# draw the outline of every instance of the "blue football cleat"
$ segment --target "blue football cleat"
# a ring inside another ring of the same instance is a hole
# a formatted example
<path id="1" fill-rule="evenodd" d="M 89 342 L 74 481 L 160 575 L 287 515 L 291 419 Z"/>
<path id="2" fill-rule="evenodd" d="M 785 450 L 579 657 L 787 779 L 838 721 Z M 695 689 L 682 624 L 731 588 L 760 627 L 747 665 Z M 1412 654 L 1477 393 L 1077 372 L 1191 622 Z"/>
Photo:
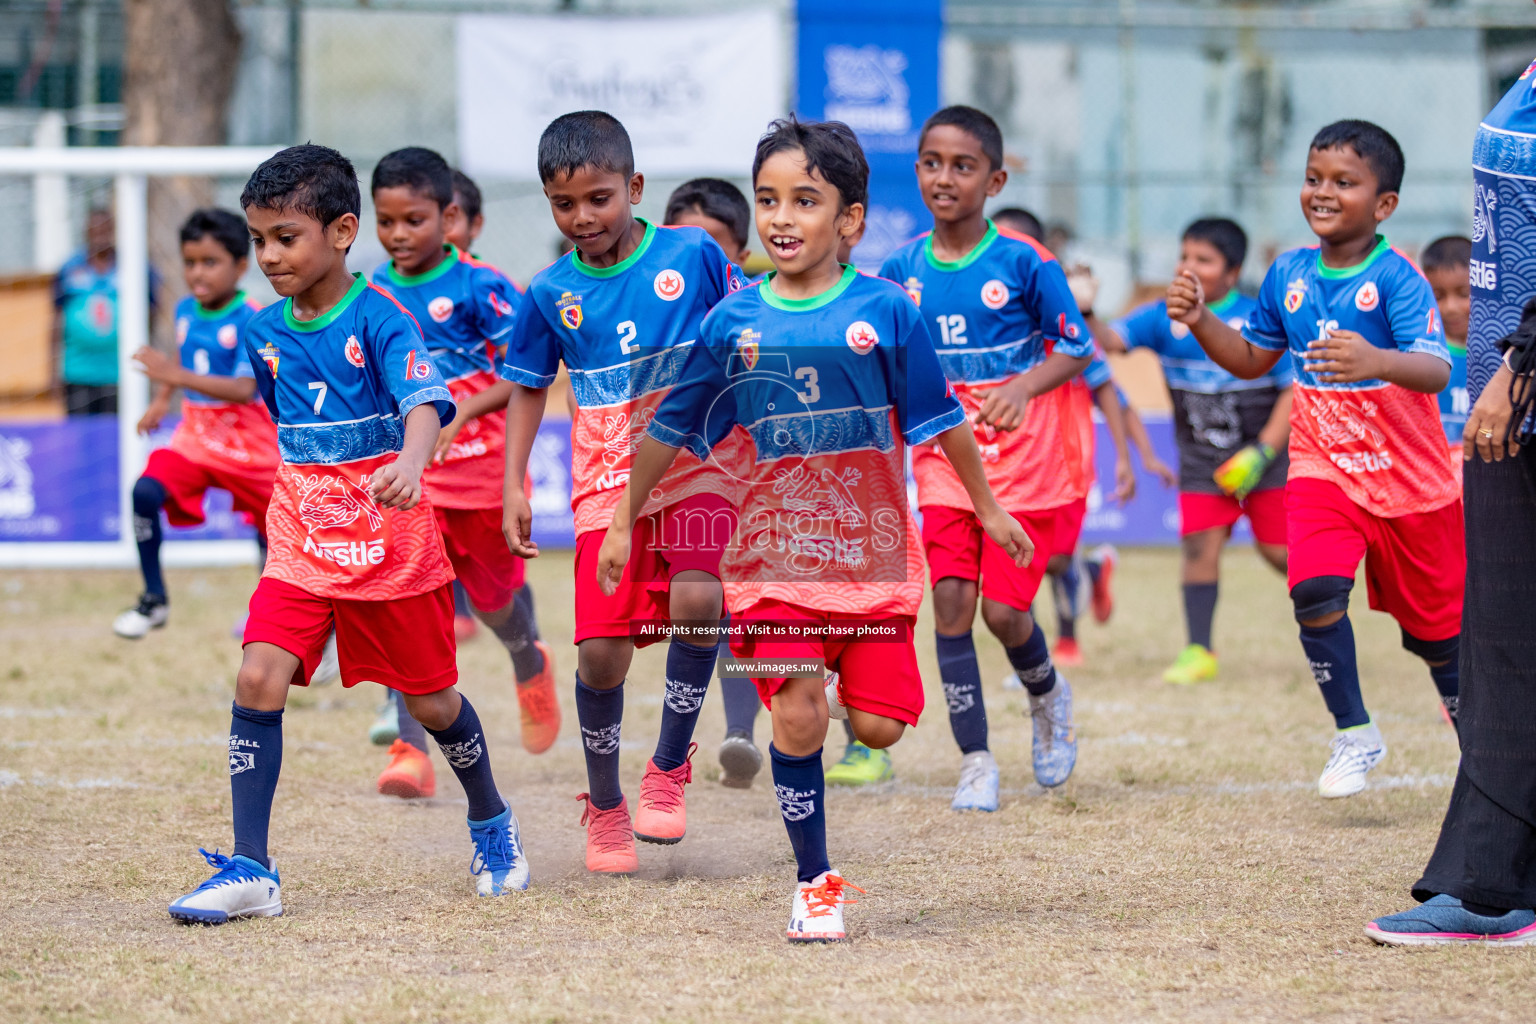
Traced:
<path id="1" fill-rule="evenodd" d="M 1480 944 L 1514 946 L 1536 944 L 1536 911 L 1529 909 L 1515 909 L 1499 917 L 1484 917 L 1465 909 L 1457 898 L 1441 893 L 1414 909 L 1374 920 L 1365 927 L 1365 934 L 1377 943 L 1387 945 L 1421 945 Z"/>
<path id="2" fill-rule="evenodd" d="M 983 750 L 970 753 L 963 756 L 959 782 L 951 804 L 952 810 L 961 811 L 971 810 L 993 812 L 997 810 L 999 799 L 999 769 L 990 751 Z"/>
<path id="3" fill-rule="evenodd" d="M 244 856 L 231 857 L 198 849 L 215 872 L 192 892 L 175 900 L 168 908 L 170 915 L 180 921 L 216 925 L 241 917 L 271 917 L 283 914 L 280 893 L 280 880 L 276 871 Z"/>
<path id="4" fill-rule="evenodd" d="M 509 891 L 526 891 L 530 882 L 530 868 L 521 844 L 517 820 L 509 807 L 496 817 L 485 821 L 469 821 L 468 825 L 475 852 L 471 862 L 470 871 L 476 882 L 477 895 L 488 897 L 500 896 Z"/>
<path id="5" fill-rule="evenodd" d="M 1033 729 L 1033 767 L 1036 780 L 1041 787 L 1052 788 L 1065 783 L 1074 770 L 1077 753 L 1072 691 L 1069 683 L 1058 670 L 1052 690 L 1041 696 L 1029 695 Z"/>

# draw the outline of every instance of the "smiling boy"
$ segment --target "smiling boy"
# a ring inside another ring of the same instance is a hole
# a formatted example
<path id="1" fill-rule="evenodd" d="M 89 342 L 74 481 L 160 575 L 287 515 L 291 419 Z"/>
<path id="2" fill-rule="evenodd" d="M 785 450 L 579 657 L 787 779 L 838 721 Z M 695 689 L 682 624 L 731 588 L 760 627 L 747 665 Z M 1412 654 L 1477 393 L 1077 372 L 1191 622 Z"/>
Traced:
<path id="1" fill-rule="evenodd" d="M 1241 379 L 1261 378 L 1289 351 L 1295 374 L 1286 505 L 1289 586 L 1304 651 L 1337 729 L 1318 787 L 1323 797 L 1347 797 L 1363 790 L 1368 772 L 1384 758 L 1387 747 L 1363 702 L 1348 607 L 1357 567 L 1365 560 L 1369 604 L 1398 620 L 1405 649 L 1425 660 L 1448 713 L 1455 715 L 1465 555 L 1461 501 L 1433 396 L 1449 382 L 1450 360 L 1433 292 L 1426 278 L 1377 231 L 1398 205 L 1404 162 L 1397 140 L 1374 123 L 1347 119 L 1322 128 L 1311 142 L 1300 199 L 1303 214 L 1320 244 L 1283 253 L 1270 268 L 1244 329 L 1233 328 L 1207 306 L 1201 279 L 1188 268 L 1168 287 L 1167 316 L 1188 326 L 1214 362 Z"/>

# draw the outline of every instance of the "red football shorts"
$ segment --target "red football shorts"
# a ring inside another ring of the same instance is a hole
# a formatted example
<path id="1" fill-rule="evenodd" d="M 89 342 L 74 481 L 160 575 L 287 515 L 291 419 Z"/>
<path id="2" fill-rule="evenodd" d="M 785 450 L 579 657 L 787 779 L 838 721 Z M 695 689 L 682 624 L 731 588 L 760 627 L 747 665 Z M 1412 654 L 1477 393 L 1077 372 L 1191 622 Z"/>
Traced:
<path id="1" fill-rule="evenodd" d="M 385 601 L 355 601 L 321 597 L 277 579 L 263 577 L 252 595 L 243 643 L 266 642 L 277 646 L 301 659 L 291 684 L 305 685 L 317 666 L 329 634 L 335 628 L 343 686 L 372 681 L 414 696 L 433 693 L 454 685 L 458 678 L 451 583 L 417 596 Z"/>
<path id="2" fill-rule="evenodd" d="M 1241 501 L 1231 495 L 1179 492 L 1181 537 L 1211 529 L 1232 527 L 1242 515 L 1248 515 L 1255 540 L 1266 545 L 1284 546 L 1287 542 L 1287 518 L 1284 487 L 1254 491 Z"/>
<path id="3" fill-rule="evenodd" d="M 829 670 L 840 673 L 840 690 L 844 704 L 871 714 L 899 720 L 915 726 L 924 707 L 924 692 L 913 641 L 916 617 L 894 616 L 880 621 L 898 625 L 904 635 L 896 640 L 835 640 L 820 636 L 789 639 L 744 637 L 731 640 L 732 657 L 823 660 Z M 802 624 L 811 633 L 819 625 L 834 623 L 868 624 L 874 621 L 871 615 L 808 609 L 767 598 L 754 604 L 733 620 L 740 623 L 765 622 Z M 753 679 L 763 703 L 771 708 L 771 699 L 786 683 L 785 676 Z"/>
<path id="4" fill-rule="evenodd" d="M 933 584 L 946 577 L 955 577 L 979 583 L 982 596 L 1022 611 L 1028 611 L 1042 581 L 1052 552 L 1059 509 L 1012 513 L 1035 545 L 1034 557 L 1026 568 L 1019 569 L 1000 547 L 986 535 L 976 515 L 970 511 L 941 506 L 926 506 L 921 509 L 923 542 Z"/>
<path id="5" fill-rule="evenodd" d="M 1087 509 L 1087 500 L 1086 496 L 1057 508 L 1051 549 L 1047 557 L 1053 557 L 1059 555 L 1071 556 L 1075 553 L 1083 527 Z"/>
<path id="6" fill-rule="evenodd" d="M 737 528 L 736 508 L 718 494 L 700 494 L 681 500 L 637 521 L 631 540 L 631 557 L 613 597 L 604 596 L 597 582 L 598 559 L 605 530 L 590 530 L 577 537 L 575 560 L 575 643 L 591 637 L 635 637 L 638 646 L 645 646 L 664 636 L 640 640 L 635 631 L 642 622 L 666 623 L 670 621 L 668 594 L 672 577 L 685 570 L 700 570 L 718 578 L 721 558 Z"/>
<path id="7" fill-rule="evenodd" d="M 1369 607 L 1392 615 L 1406 632 L 1419 640 L 1443 640 L 1460 631 L 1466 566 L 1463 509 L 1459 500 L 1436 510 L 1390 518 L 1376 516 L 1352 502 L 1336 484 L 1313 478 L 1292 478 L 1286 486 L 1288 561 L 1288 587 L 1318 576 L 1340 576 L 1352 579 L 1364 558 Z"/>
<path id="8" fill-rule="evenodd" d="M 170 525 L 183 527 L 196 526 L 205 522 L 204 495 L 211 486 L 226 490 L 233 496 L 233 509 L 249 516 L 259 534 L 265 536 L 265 518 L 274 483 L 274 474 L 271 470 L 246 474 L 204 466 L 169 448 L 160 448 L 151 452 L 143 475 L 161 483 L 166 491 L 165 511 Z"/>
<path id="9" fill-rule="evenodd" d="M 473 509 L 447 508 L 434 505 L 433 509 L 449 559 L 474 608 L 484 612 L 494 612 L 506 608 L 526 578 L 524 560 L 512 554 L 507 545 L 502 529 L 502 507 Z"/>

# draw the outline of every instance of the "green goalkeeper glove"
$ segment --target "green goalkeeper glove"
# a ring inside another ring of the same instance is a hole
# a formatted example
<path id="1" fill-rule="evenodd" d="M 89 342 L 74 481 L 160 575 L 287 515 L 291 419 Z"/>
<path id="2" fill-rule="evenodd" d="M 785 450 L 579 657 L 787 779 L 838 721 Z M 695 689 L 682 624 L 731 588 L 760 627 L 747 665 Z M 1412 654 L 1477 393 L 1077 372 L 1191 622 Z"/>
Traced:
<path id="1" fill-rule="evenodd" d="M 1267 444 L 1257 443 L 1244 448 L 1222 464 L 1213 475 L 1214 480 L 1223 491 L 1240 500 L 1246 497 L 1259 483 L 1265 472 L 1274 462 L 1277 457 L 1276 451 Z"/>

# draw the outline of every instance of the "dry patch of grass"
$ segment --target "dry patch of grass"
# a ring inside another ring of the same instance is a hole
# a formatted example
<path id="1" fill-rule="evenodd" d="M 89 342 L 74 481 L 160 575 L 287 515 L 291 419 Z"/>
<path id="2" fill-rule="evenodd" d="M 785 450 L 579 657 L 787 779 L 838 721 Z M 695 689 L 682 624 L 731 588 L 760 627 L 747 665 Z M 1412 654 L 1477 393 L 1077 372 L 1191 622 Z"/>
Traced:
<path id="1" fill-rule="evenodd" d="M 299 691 L 290 704 L 272 847 L 285 881 L 286 917 L 209 929 L 173 925 L 163 906 L 206 875 L 195 846 L 230 846 L 224 740 L 239 644 L 228 633 L 253 583 L 249 571 L 172 573 L 172 626 L 134 645 L 110 635 L 110 618 L 136 591 L 127 573 L 15 573 L 0 585 L 0 1020 L 151 1021 L 767 1021 L 1181 1020 L 1530 1020 L 1530 954 L 1514 951 L 1394 951 L 1375 948 L 1359 932 L 1368 917 L 1401 908 L 1435 837 L 1457 757 L 1422 665 L 1399 649 L 1391 621 L 1357 610 L 1367 696 L 1392 749 L 1363 796 L 1324 803 L 1312 787 L 1327 752 L 1330 724 L 1301 657 L 1282 583 L 1243 551 L 1229 555 L 1217 628 L 1224 659 L 1221 681 L 1188 691 L 1156 682 L 1183 640 L 1172 552 L 1129 552 L 1121 567 L 1116 621 L 1082 630 L 1089 665 L 1075 672 L 1082 746 L 1075 779 L 1053 795 L 1032 786 L 1023 699 L 998 687 L 1006 664 L 995 642 L 979 642 L 1005 801 L 996 815 L 955 816 L 947 807 L 957 768 L 928 639 L 919 645 L 931 700 L 921 726 L 895 747 L 898 781 L 871 792 L 834 790 L 828 800 L 833 861 L 870 895 L 848 913 L 853 942 L 834 948 L 792 948 L 782 941 L 793 863 L 766 777 L 747 793 L 721 789 L 712 753 L 723 729 L 717 699 L 703 714 L 687 841 L 674 848 L 641 846 L 642 871 L 631 879 L 590 878 L 582 868 L 582 759 L 567 690 L 565 735 L 546 756 L 522 753 L 506 656 L 484 635 L 461 649 L 464 684 L 484 718 L 498 777 L 517 807 L 534 870 L 534 888 L 522 898 L 474 900 L 461 794 L 439 758 L 440 797 L 411 805 L 375 795 L 372 782 L 385 757 L 365 740 L 379 689 Z M 659 719 L 662 653 L 651 649 L 636 660 L 625 724 L 624 779 L 634 792 Z M 570 679 L 570 559 L 551 554 L 531 566 L 542 622 Z"/>

